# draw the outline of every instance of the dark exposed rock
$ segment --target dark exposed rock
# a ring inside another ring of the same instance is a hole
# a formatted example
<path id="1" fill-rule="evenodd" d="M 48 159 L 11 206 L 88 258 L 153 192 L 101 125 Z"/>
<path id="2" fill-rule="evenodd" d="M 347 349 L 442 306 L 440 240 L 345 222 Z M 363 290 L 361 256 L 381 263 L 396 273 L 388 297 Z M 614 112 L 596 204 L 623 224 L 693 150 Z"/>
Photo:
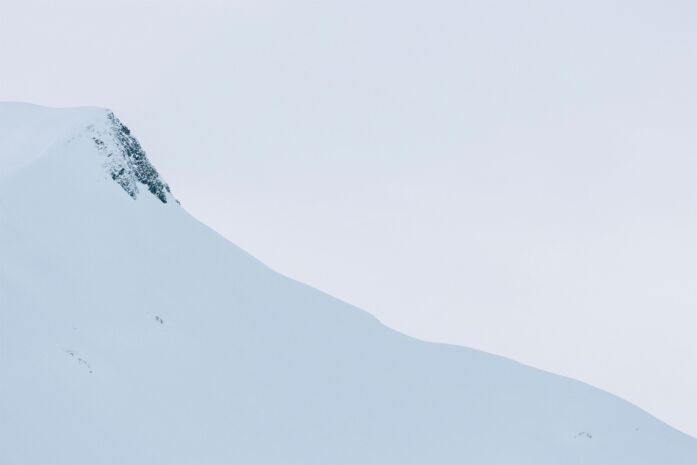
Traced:
<path id="1" fill-rule="evenodd" d="M 131 131 L 110 111 L 107 115 L 109 126 L 109 136 L 113 137 L 114 148 L 117 153 L 108 150 L 107 145 L 101 138 L 92 137 L 98 149 L 107 151 L 107 157 L 112 160 L 107 165 L 110 175 L 134 200 L 139 192 L 138 184 L 142 184 L 163 203 L 167 203 L 168 199 L 167 194 L 171 194 L 170 188 L 160 177 L 157 171 L 149 161 L 139 142 L 131 135 Z"/>

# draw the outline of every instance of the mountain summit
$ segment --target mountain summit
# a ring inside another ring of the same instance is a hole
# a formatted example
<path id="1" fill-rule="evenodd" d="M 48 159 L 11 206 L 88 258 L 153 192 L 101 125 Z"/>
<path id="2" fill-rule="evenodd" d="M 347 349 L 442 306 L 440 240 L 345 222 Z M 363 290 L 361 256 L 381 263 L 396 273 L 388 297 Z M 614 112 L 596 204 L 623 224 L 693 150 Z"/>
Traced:
<path id="1" fill-rule="evenodd" d="M 418 341 L 389 329 L 367 313 L 278 274 L 191 217 L 178 204 L 130 131 L 109 111 L 95 108 L 51 109 L 23 104 L 0 104 L 0 446 L 0 463 L 14 464 L 515 464 L 685 464 L 697 462 L 697 442 L 617 397 L 584 384 L 471 349 Z"/>
<path id="2" fill-rule="evenodd" d="M 0 168 L 0 177 L 5 170 L 28 163 L 59 149 L 70 150 L 70 146 L 90 140 L 94 143 L 95 152 L 92 157 L 103 165 L 106 173 L 135 200 L 143 187 L 165 204 L 172 199 L 169 186 L 162 180 L 157 171 L 148 159 L 140 144 L 127 127 L 116 117 L 112 111 L 98 108 L 56 109 L 50 110 L 32 105 L 5 102 L 0 110 L 0 147 L 3 153 L 1 160 L 4 166 Z"/>

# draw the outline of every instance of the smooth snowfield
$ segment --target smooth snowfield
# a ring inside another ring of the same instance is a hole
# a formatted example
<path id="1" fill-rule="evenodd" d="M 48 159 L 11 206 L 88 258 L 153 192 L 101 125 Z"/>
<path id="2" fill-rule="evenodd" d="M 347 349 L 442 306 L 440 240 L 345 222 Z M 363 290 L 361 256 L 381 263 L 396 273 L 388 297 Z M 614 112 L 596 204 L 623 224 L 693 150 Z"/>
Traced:
<path id="1" fill-rule="evenodd" d="M 367 313 L 277 274 L 191 217 L 174 201 L 163 202 L 143 188 L 135 200 L 107 175 L 105 155 L 93 139 L 106 130 L 106 109 L 55 110 L 20 104 L 0 104 L 0 177 L 0 464 L 427 464 L 697 464 L 697 441 L 667 426 L 623 400 L 579 382 L 529 368 L 509 360 L 465 348 L 421 342 L 388 329 Z"/>

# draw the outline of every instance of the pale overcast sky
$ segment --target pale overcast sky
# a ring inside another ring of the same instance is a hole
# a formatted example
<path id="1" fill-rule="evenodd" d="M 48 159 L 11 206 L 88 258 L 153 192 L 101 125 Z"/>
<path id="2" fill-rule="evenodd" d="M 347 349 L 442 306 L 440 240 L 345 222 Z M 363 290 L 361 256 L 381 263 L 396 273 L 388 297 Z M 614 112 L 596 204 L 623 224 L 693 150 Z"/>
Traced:
<path id="1" fill-rule="evenodd" d="M 188 211 L 275 269 L 372 312 L 390 326 L 420 338 L 475 347 L 591 383 L 631 401 L 680 429 L 697 437 L 697 1 L 681 1 L 396 1 L 282 0 L 190 1 L 3 0 L 0 15 L 0 98 L 56 106 L 97 105 L 111 108 L 130 126 Z"/>

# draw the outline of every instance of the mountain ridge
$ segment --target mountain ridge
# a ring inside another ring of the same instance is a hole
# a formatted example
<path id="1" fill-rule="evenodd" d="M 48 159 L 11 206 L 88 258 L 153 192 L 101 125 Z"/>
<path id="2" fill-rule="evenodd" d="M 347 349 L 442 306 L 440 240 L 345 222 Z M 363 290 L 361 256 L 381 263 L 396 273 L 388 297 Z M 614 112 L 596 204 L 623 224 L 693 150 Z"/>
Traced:
<path id="1" fill-rule="evenodd" d="M 0 463 L 459 463 L 690 463 L 697 459 L 697 442 L 618 398 L 584 384 L 471 349 L 419 341 L 384 327 L 372 315 L 278 274 L 191 217 L 182 207 L 165 205 L 158 195 L 130 195 L 103 164 L 105 154 L 87 130 L 90 110 L 54 110 L 17 108 L 0 105 L 0 158 L 31 160 L 0 178 L 0 369 L 8 381 L 0 386 Z"/>
<path id="2" fill-rule="evenodd" d="M 119 119 L 112 110 L 95 107 L 61 108 L 42 110 L 42 106 L 23 104 L 16 102 L 0 102 L 0 108 L 11 111 L 18 109 L 29 119 L 34 118 L 34 124 L 41 124 L 51 120 L 56 114 L 71 115 L 70 122 L 64 129 L 64 133 L 47 142 L 43 150 L 39 150 L 40 154 L 48 152 L 53 144 L 71 143 L 74 139 L 87 136 L 92 139 L 97 149 L 104 157 L 103 165 L 110 177 L 118 184 L 135 200 L 140 193 L 139 184 L 165 204 L 172 197 L 170 188 L 150 162 L 139 142 Z M 0 147 L 6 155 L 13 151 L 13 147 Z M 21 167 L 22 159 L 15 159 L 14 164 Z M 3 134 L 4 141 L 10 139 L 7 134 Z M 0 159 L 7 165 L 7 160 Z"/>

